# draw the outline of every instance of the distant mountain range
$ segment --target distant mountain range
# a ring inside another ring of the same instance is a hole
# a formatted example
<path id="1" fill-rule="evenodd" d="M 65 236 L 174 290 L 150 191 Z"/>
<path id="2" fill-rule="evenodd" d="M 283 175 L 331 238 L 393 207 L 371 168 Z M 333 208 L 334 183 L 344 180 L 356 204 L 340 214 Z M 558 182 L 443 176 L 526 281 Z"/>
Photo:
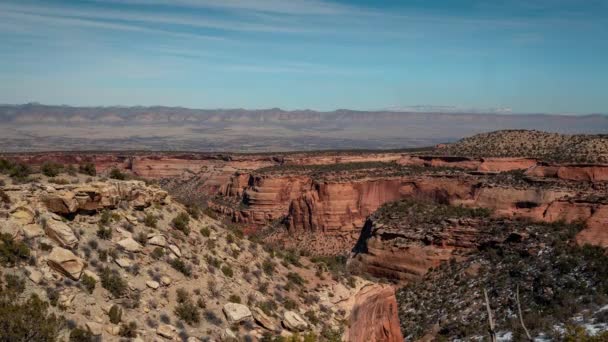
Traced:
<path id="1" fill-rule="evenodd" d="M 489 114 L 460 112 L 456 107 L 418 106 L 375 111 L 338 110 L 329 112 L 306 110 L 287 111 L 277 108 L 256 110 L 238 109 L 195 109 L 159 106 L 149 107 L 87 107 L 53 106 L 32 103 L 21 105 L 0 105 L 0 141 L 3 151 L 87 149 L 129 149 L 253 151 L 330 149 L 343 148 L 370 149 L 414 147 L 452 141 L 478 133 L 506 129 L 531 129 L 569 134 L 578 133 L 608 133 L 608 116 L 599 114 L 575 116 L 538 114 Z"/>

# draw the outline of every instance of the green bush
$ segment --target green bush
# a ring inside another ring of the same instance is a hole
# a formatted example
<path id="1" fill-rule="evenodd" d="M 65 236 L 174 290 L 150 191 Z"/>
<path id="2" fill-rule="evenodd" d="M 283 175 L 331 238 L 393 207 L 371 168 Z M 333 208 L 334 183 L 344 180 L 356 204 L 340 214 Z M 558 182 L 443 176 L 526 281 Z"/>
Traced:
<path id="1" fill-rule="evenodd" d="M 155 247 L 151 254 L 152 258 L 158 260 L 164 256 L 164 249 L 160 247 Z"/>
<path id="2" fill-rule="evenodd" d="M 116 324 L 120 323 L 122 318 L 122 314 L 123 312 L 121 307 L 117 305 L 112 305 L 108 313 L 109 318 L 111 323 Z"/>
<path id="3" fill-rule="evenodd" d="M 124 180 L 127 178 L 126 174 L 125 174 L 118 169 L 117 168 L 113 168 L 110 172 L 109 174 L 109 178 L 119 180 Z"/>
<path id="4" fill-rule="evenodd" d="M 125 280 L 115 271 L 113 271 L 106 267 L 107 268 L 103 268 L 100 275 L 102 287 L 109 291 L 114 297 L 120 297 L 124 295 L 127 291 L 127 285 Z"/>
<path id="5" fill-rule="evenodd" d="M 190 300 L 190 294 L 183 288 L 178 288 L 176 291 L 176 300 L 178 303 L 182 303 L 187 301 Z"/>
<path id="6" fill-rule="evenodd" d="M 229 302 L 240 304 L 241 303 L 241 299 L 240 296 L 236 295 L 237 294 L 232 294 L 228 299 Z"/>
<path id="7" fill-rule="evenodd" d="M 90 176 L 95 176 L 96 174 L 96 168 L 94 164 L 92 163 L 87 163 L 79 165 L 79 172 Z"/>
<path id="8" fill-rule="evenodd" d="M 174 259 L 169 262 L 169 263 L 173 268 L 185 275 L 189 277 L 191 276 L 192 272 L 191 267 L 187 266 L 185 262 L 180 259 Z"/>
<path id="9" fill-rule="evenodd" d="M 200 229 L 200 233 L 205 237 L 209 237 L 210 235 L 210 229 L 208 227 L 204 227 Z"/>
<path id="10" fill-rule="evenodd" d="M 22 278 L 16 275 L 12 274 L 6 274 L 5 277 L 6 284 L 5 285 L 5 290 L 16 295 L 23 293 L 25 289 L 25 280 Z"/>
<path id="11" fill-rule="evenodd" d="M 32 173 L 31 169 L 28 165 L 22 164 L 14 164 L 12 168 L 9 171 L 9 176 L 12 178 L 19 180 L 24 180 Z"/>
<path id="12" fill-rule="evenodd" d="M 150 213 L 147 213 L 144 218 L 144 224 L 149 227 L 154 228 L 156 228 L 157 224 L 157 217 Z"/>
<path id="13" fill-rule="evenodd" d="M 102 225 L 99 225 L 97 230 L 96 235 L 100 238 L 106 240 L 108 240 L 112 238 L 112 228 L 110 227 L 106 227 Z"/>
<path id="14" fill-rule="evenodd" d="M 172 224 L 174 228 L 179 230 L 183 232 L 186 236 L 190 233 L 189 222 L 190 218 L 188 214 L 183 212 L 179 214 L 172 220 Z"/>
<path id="15" fill-rule="evenodd" d="M 298 273 L 292 272 L 290 272 L 287 274 L 287 278 L 290 283 L 300 286 L 304 285 L 305 281 Z"/>
<path id="16" fill-rule="evenodd" d="M 88 274 L 83 274 L 81 278 L 81 282 L 82 284 L 86 289 L 89 293 L 92 293 L 96 286 L 96 281 L 93 277 L 86 275 Z"/>
<path id="17" fill-rule="evenodd" d="M 226 275 L 228 277 L 233 277 L 233 272 L 232 268 L 228 265 L 223 265 L 221 269 L 224 275 Z"/>
<path id="18" fill-rule="evenodd" d="M 184 321 L 188 324 L 193 325 L 200 322 L 200 314 L 198 306 L 196 305 L 188 298 L 188 299 L 178 304 L 175 308 L 174 312 L 180 319 Z"/>
<path id="19" fill-rule="evenodd" d="M 11 203 L 11 200 L 9 196 L 1 189 L 0 190 L 0 203 L 4 203 L 9 204 Z"/>
<path id="20" fill-rule="evenodd" d="M 137 336 L 137 326 L 136 322 L 132 321 L 127 324 L 121 324 L 119 332 L 119 336 L 127 338 L 136 338 Z"/>
<path id="21" fill-rule="evenodd" d="M 0 234 L 0 261 L 3 265 L 7 267 L 11 267 L 20 261 L 25 261 L 30 255 L 30 250 L 28 246 L 24 243 L 15 241 L 11 235 L 7 233 L 2 233 L 4 234 Z"/>
<path id="22" fill-rule="evenodd" d="M 63 171 L 64 167 L 63 165 L 55 162 L 46 162 L 41 165 L 40 171 L 46 176 L 49 177 L 55 177 L 61 173 Z"/>
<path id="23" fill-rule="evenodd" d="M 275 269 L 275 264 L 269 259 L 267 259 L 263 262 L 262 266 L 263 272 L 270 276 L 274 273 Z"/>
<path id="24" fill-rule="evenodd" d="M 93 334 L 86 329 L 85 329 L 78 327 L 76 327 L 70 332 L 69 339 L 70 342 L 90 342 L 94 340 Z"/>
<path id="25" fill-rule="evenodd" d="M 20 300 L 12 294 L 6 291 L 0 290 L 0 341 L 57 341 L 59 338 L 59 333 L 65 325 L 64 319 L 48 311 L 49 304 L 33 294 L 25 301 Z"/>

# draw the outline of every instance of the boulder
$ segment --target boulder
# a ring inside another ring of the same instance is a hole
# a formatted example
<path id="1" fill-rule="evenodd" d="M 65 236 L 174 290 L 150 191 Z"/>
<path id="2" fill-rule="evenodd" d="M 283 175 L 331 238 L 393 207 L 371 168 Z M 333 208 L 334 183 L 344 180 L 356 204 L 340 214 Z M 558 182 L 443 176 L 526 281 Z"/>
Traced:
<path id="1" fill-rule="evenodd" d="M 75 193 L 67 191 L 69 192 L 57 193 L 51 193 L 47 195 L 42 198 L 43 203 L 45 204 L 48 210 L 54 213 L 65 214 L 72 213 L 76 211 L 78 207 L 78 203 L 75 198 Z"/>
<path id="2" fill-rule="evenodd" d="M 308 326 L 308 323 L 300 316 L 296 313 L 292 311 L 286 311 L 284 314 L 283 323 L 284 327 L 292 331 L 301 331 L 305 330 Z"/>
<path id="3" fill-rule="evenodd" d="M 127 268 L 131 266 L 132 264 L 131 260 L 125 257 L 120 257 L 114 260 L 116 264 L 122 268 Z"/>
<path id="4" fill-rule="evenodd" d="M 43 275 L 41 272 L 30 266 L 26 266 L 25 268 L 27 272 L 27 275 L 30 280 L 36 284 L 38 284 L 42 281 Z"/>
<path id="5" fill-rule="evenodd" d="M 165 247 L 167 243 L 166 240 L 166 238 L 162 235 L 153 234 L 149 234 L 148 237 L 148 244 L 161 247 Z"/>
<path id="6" fill-rule="evenodd" d="M 253 317 L 256 322 L 261 326 L 271 331 L 276 331 L 280 328 L 274 319 L 273 319 L 264 313 L 260 308 L 256 307 L 255 306 L 252 310 Z"/>
<path id="7" fill-rule="evenodd" d="M 223 306 L 223 311 L 227 318 L 230 323 L 237 323 L 248 319 L 252 317 L 252 314 L 248 307 L 244 305 L 235 303 L 228 303 Z"/>
<path id="8" fill-rule="evenodd" d="M 85 324 L 88 331 L 94 336 L 98 336 L 102 334 L 103 329 L 103 325 L 99 323 L 90 321 Z"/>
<path id="9" fill-rule="evenodd" d="M 161 286 L 160 285 L 157 281 L 153 281 L 151 280 L 146 282 L 146 286 L 152 289 L 157 289 Z"/>
<path id="10" fill-rule="evenodd" d="M 161 280 L 161 284 L 164 286 L 167 286 L 171 284 L 172 283 L 172 279 L 170 277 L 166 276 L 162 276 L 160 280 Z"/>
<path id="11" fill-rule="evenodd" d="M 183 257 L 180 249 L 178 246 L 171 244 L 170 243 L 169 248 L 174 255 L 179 258 Z"/>
<path id="12" fill-rule="evenodd" d="M 14 209 L 11 214 L 11 218 L 14 222 L 15 221 L 21 225 L 25 225 L 30 224 L 34 222 L 35 215 L 31 208 L 25 206 L 21 206 Z"/>
<path id="13" fill-rule="evenodd" d="M 22 231 L 25 238 L 30 239 L 41 236 L 43 236 L 45 232 L 44 231 L 38 224 L 29 224 L 22 226 Z"/>
<path id="14" fill-rule="evenodd" d="M 160 336 L 170 339 L 173 339 L 177 330 L 174 326 L 166 324 L 162 324 L 156 329 L 156 333 Z"/>
<path id="15" fill-rule="evenodd" d="M 84 268 L 86 267 L 86 263 L 80 258 L 75 255 L 69 250 L 59 247 L 54 247 L 49 256 L 48 257 L 47 262 L 50 267 L 65 275 L 74 280 L 78 280 L 83 272 Z"/>
<path id="16" fill-rule="evenodd" d="M 142 248 L 142 246 L 136 241 L 132 238 L 131 237 L 123 239 L 117 242 L 117 244 L 126 250 L 130 252 L 140 252 Z"/>
<path id="17" fill-rule="evenodd" d="M 62 221 L 57 215 L 46 215 L 43 222 L 44 222 L 43 226 L 47 236 L 52 239 L 58 243 L 63 247 L 67 247 L 70 248 L 76 245 L 78 241 L 74 233 L 69 226 Z"/>

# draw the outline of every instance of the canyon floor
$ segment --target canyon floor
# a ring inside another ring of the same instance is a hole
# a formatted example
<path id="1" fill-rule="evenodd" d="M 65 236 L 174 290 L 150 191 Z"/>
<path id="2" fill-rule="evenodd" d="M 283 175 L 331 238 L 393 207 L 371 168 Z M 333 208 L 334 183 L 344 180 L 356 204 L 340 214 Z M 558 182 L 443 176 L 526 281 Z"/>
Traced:
<path id="1" fill-rule="evenodd" d="M 8 319 L 6 307 L 20 314 L 33 303 L 44 308 L 36 317 L 45 337 L 72 341 L 136 339 L 141 340 L 378 341 L 489 340 L 487 304 L 497 327 L 492 331 L 501 341 L 538 340 L 604 341 L 608 336 L 608 256 L 608 137 L 604 135 L 562 135 L 533 131 L 511 130 L 478 135 L 450 144 L 412 150 L 256 153 L 100 152 L 7 153 L 0 155 L 2 285 L 0 323 L 15 335 L 24 327 Z"/>

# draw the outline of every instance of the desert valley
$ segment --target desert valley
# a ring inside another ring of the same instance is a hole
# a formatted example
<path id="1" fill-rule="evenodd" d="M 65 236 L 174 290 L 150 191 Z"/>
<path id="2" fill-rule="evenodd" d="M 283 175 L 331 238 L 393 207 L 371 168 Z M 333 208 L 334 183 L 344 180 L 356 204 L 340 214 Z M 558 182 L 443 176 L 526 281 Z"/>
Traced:
<path id="1" fill-rule="evenodd" d="M 42 341 L 51 336 L 72 341 L 133 339 L 137 340 L 230 341 L 386 341 L 483 340 L 492 334 L 500 340 L 547 340 L 602 341 L 608 335 L 608 230 L 608 138 L 604 135 L 565 135 L 524 130 L 507 130 L 472 136 L 451 144 L 407 150 L 287 152 L 267 153 L 91 152 L 5 153 L 0 156 L 1 233 L 2 289 L 0 312 L 2 327 L 19 337 L 24 322 L 38 321 L 29 338 Z M 487 304 L 491 308 L 493 328 L 488 332 Z"/>

